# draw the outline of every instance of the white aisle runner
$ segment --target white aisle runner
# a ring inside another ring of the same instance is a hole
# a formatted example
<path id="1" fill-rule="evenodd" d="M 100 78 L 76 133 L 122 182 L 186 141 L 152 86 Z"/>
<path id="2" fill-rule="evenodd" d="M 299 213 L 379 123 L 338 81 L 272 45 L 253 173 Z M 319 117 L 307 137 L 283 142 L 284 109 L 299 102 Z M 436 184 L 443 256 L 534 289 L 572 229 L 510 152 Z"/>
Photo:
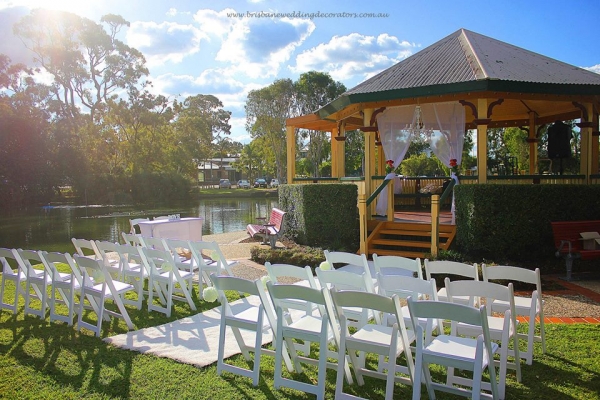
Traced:
<path id="1" fill-rule="evenodd" d="M 221 312 L 221 306 L 215 308 L 199 314 L 159 326 L 146 328 L 106 338 L 103 341 L 121 348 L 173 359 L 177 361 L 201 367 L 217 362 Z M 226 346 L 224 354 L 225 358 L 241 353 L 230 327 L 228 328 L 225 342 Z M 233 302 L 235 312 L 245 309 L 252 305 L 257 306 L 261 304 L 258 296 L 250 296 Z M 256 336 L 253 332 L 241 330 L 243 336 L 246 343 L 253 344 Z M 263 334 L 263 345 L 272 341 L 272 335 L 270 331 Z"/>

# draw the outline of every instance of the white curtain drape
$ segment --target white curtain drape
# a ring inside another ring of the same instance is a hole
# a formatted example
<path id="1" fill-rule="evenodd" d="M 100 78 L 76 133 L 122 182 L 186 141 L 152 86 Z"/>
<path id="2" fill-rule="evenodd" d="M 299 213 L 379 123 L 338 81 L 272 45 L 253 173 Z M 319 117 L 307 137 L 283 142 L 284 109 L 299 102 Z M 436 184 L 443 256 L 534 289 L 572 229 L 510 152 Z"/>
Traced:
<path id="1" fill-rule="evenodd" d="M 394 169 L 398 167 L 402 161 L 412 140 L 413 133 L 409 128 L 414 125 L 414 106 L 404 106 L 400 107 L 389 108 L 377 116 L 377 124 L 385 157 L 384 161 L 393 160 Z M 379 216 L 387 214 L 388 200 L 388 187 L 386 186 L 380 193 L 376 207 L 376 212 Z M 395 173 L 391 173 L 386 176 L 386 180 L 392 179 L 396 177 Z"/>
<path id="2" fill-rule="evenodd" d="M 461 165 L 464 141 L 465 127 L 465 111 L 463 106 L 457 102 L 440 103 L 422 105 L 422 119 L 427 122 L 428 126 L 435 126 L 432 130 L 428 131 L 430 148 L 439 160 L 443 162 L 446 166 L 450 167 L 450 161 L 454 159 L 457 165 Z M 452 216 L 452 224 L 455 224 L 455 204 L 453 195 L 451 208 Z M 451 171 L 451 177 L 457 185 L 460 179 Z"/>
<path id="3" fill-rule="evenodd" d="M 384 161 L 392 160 L 395 168 L 400 165 L 414 136 L 419 131 L 424 132 L 427 136 L 431 150 L 444 165 L 450 167 L 450 161 L 454 159 L 457 165 L 461 165 L 465 128 L 465 114 L 464 107 L 458 102 L 447 102 L 443 103 L 427 104 L 420 106 L 421 116 L 421 121 L 416 121 L 416 115 L 415 110 L 417 106 L 405 106 L 389 108 L 376 117 L 385 157 Z M 386 186 L 380 193 L 376 207 L 376 214 L 383 215 L 387 214 L 388 199 Z M 452 223 L 455 223 L 454 212 L 454 196 L 452 202 Z M 458 177 L 451 171 L 451 176 L 455 183 L 459 183 Z M 386 175 L 385 180 L 396 178 L 395 173 Z M 416 127 L 417 123 L 421 125 Z"/>

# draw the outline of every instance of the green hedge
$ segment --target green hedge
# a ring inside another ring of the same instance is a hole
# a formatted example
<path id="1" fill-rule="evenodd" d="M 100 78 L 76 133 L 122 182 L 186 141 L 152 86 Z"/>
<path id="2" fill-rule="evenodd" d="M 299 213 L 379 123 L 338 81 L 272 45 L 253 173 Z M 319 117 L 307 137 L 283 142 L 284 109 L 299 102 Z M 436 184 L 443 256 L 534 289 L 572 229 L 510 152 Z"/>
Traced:
<path id="1" fill-rule="evenodd" d="M 293 185 L 280 185 L 279 190 L 279 204 L 282 209 L 288 212 L 284 221 L 284 235 L 299 244 L 343 251 L 356 251 L 359 246 L 359 226 L 357 202 L 358 190 L 356 185 L 348 184 L 295 184 Z"/>
<path id="2" fill-rule="evenodd" d="M 505 260 L 525 260 L 546 259 L 553 256 L 555 249 L 550 221 L 593 220 L 600 219 L 600 186 L 592 185 L 499 185 L 489 184 L 487 185 L 459 185 L 455 187 L 457 232 L 456 243 L 459 250 L 472 256 L 490 258 L 498 261 Z"/>

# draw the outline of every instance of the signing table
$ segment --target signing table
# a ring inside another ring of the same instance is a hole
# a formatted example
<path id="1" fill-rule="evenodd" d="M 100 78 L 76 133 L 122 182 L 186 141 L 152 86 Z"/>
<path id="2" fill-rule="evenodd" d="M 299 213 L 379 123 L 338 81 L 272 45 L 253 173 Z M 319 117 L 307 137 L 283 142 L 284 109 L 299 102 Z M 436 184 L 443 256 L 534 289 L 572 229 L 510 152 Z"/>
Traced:
<path id="1" fill-rule="evenodd" d="M 149 237 L 156 237 L 172 239 L 176 239 L 194 241 L 202 241 L 202 224 L 203 218 L 197 218 L 187 217 L 189 218 L 173 219 L 175 220 L 165 219 L 139 222 L 140 231 L 142 236 Z"/>

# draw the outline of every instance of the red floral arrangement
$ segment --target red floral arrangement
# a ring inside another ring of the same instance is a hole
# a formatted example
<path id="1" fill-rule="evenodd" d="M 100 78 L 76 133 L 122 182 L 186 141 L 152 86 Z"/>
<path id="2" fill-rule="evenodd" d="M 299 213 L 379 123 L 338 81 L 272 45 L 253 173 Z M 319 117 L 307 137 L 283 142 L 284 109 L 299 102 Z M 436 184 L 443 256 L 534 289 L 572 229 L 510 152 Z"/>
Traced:
<path id="1" fill-rule="evenodd" d="M 451 171 L 452 172 L 456 175 L 458 175 L 459 167 L 459 166 L 456 159 L 450 159 L 449 164 Z"/>
<path id="2" fill-rule="evenodd" d="M 394 169 L 394 164 L 393 160 L 390 159 L 386 161 L 385 170 L 387 175 L 393 172 L 395 168 Z"/>

